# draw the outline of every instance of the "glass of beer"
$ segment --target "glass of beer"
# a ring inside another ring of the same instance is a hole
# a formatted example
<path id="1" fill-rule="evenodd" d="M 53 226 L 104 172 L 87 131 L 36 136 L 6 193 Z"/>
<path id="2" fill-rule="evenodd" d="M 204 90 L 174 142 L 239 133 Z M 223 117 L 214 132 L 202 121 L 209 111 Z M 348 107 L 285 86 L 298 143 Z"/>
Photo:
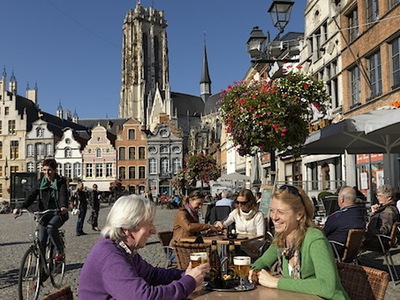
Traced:
<path id="1" fill-rule="evenodd" d="M 208 253 L 206 252 L 194 252 L 190 254 L 190 260 L 192 264 L 192 268 L 194 268 L 200 265 L 208 262 Z"/>
<path id="2" fill-rule="evenodd" d="M 248 256 L 235 256 L 233 259 L 236 272 L 236 273 L 240 278 L 239 286 L 235 288 L 238 290 L 247 290 L 248 288 L 245 284 L 244 280 L 248 275 L 250 270 L 251 258 Z"/>

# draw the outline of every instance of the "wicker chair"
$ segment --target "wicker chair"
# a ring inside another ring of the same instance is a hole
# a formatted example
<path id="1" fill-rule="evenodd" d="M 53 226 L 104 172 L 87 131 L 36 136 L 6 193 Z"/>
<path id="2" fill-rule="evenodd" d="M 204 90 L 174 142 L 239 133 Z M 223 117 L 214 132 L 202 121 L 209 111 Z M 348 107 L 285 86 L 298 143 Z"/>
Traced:
<path id="1" fill-rule="evenodd" d="M 186 243 L 174 242 L 173 246 L 178 264 L 178 268 L 184 270 L 187 268 L 190 262 L 190 253 L 195 252 L 207 252 L 209 256 L 210 255 L 211 249 L 211 244 L 205 243 Z"/>
<path id="2" fill-rule="evenodd" d="M 387 272 L 369 267 L 351 264 L 343 263 L 337 263 L 338 272 L 341 279 L 341 282 L 344 288 L 347 292 L 351 299 L 358 300 L 360 299 L 365 300 L 384 300 L 385 294 L 389 281 L 389 275 Z"/>
<path id="3" fill-rule="evenodd" d="M 348 233 L 346 244 L 343 244 L 336 241 L 329 241 L 334 251 L 335 257 L 338 262 L 352 262 L 359 263 L 357 261 L 362 244 L 365 232 L 365 229 L 351 229 Z M 337 247 L 337 245 L 344 246 L 344 252 L 342 257 L 340 257 Z"/>
<path id="4" fill-rule="evenodd" d="M 43 298 L 41 299 L 44 300 L 72 300 L 74 299 L 72 291 L 70 286 L 67 286 L 57 290 Z"/>

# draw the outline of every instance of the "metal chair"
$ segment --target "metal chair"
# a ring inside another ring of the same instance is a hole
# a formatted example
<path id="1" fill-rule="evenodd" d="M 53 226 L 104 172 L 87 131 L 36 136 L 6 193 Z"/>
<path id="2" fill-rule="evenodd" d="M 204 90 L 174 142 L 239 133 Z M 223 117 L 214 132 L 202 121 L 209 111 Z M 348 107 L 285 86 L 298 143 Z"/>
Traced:
<path id="1" fill-rule="evenodd" d="M 188 243 L 174 242 L 173 247 L 176 257 L 179 269 L 186 270 L 189 265 L 190 261 L 190 253 L 197 252 L 207 252 L 209 256 L 210 255 L 211 249 L 211 244 L 205 243 Z"/>
<path id="2" fill-rule="evenodd" d="M 175 264 L 173 260 L 173 248 L 170 246 L 170 242 L 173 236 L 173 231 L 162 231 L 158 232 L 158 235 L 160 242 L 168 260 L 166 267 L 174 267 Z"/>
<path id="3" fill-rule="evenodd" d="M 344 288 L 350 297 L 351 299 L 376 300 L 384 300 L 385 294 L 389 281 L 389 275 L 387 272 L 380 270 L 364 266 L 344 263 L 337 263 L 337 267 L 341 282 Z"/>
<path id="4" fill-rule="evenodd" d="M 347 244 L 343 244 L 337 241 L 329 240 L 334 252 L 336 260 L 339 262 L 354 262 L 358 265 L 358 258 L 364 237 L 365 231 L 364 229 L 350 229 L 347 236 L 346 243 Z M 341 258 L 338 249 L 337 245 L 344 247 L 344 252 Z"/>

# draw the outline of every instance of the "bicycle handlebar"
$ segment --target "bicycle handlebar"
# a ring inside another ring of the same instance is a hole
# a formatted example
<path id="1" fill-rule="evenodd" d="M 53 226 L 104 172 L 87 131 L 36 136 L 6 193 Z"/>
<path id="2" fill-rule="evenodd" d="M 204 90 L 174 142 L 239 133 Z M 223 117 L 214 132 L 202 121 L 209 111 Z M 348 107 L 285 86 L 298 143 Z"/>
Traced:
<path id="1" fill-rule="evenodd" d="M 60 212 L 60 209 L 48 209 L 43 211 L 39 211 L 31 212 L 29 210 L 25 209 L 20 209 L 18 214 L 14 217 L 15 219 L 19 217 L 24 213 L 32 214 L 36 217 L 38 218 L 42 217 L 47 214 L 56 214 Z"/>

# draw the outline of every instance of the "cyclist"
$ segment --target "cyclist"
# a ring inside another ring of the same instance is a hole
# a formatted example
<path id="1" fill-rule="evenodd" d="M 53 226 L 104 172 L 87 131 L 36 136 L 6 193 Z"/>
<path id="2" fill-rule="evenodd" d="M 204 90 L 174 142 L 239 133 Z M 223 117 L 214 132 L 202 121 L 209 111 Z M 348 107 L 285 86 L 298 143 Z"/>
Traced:
<path id="1" fill-rule="evenodd" d="M 55 247 L 55 261 L 63 261 L 64 247 L 59 236 L 58 230 L 64 223 L 69 218 L 68 213 L 68 195 L 67 184 L 65 178 L 56 173 L 57 167 L 57 163 L 55 159 L 45 159 L 42 163 L 42 171 L 44 176 L 39 181 L 38 187 L 30 194 L 26 200 L 15 209 L 13 211 L 14 214 L 18 214 L 21 209 L 26 209 L 32 205 L 36 200 L 38 203 L 38 210 L 43 211 L 47 209 L 59 209 L 61 214 L 55 215 L 50 214 L 43 217 L 39 226 L 39 237 L 41 250 L 44 253 L 48 236 Z"/>

